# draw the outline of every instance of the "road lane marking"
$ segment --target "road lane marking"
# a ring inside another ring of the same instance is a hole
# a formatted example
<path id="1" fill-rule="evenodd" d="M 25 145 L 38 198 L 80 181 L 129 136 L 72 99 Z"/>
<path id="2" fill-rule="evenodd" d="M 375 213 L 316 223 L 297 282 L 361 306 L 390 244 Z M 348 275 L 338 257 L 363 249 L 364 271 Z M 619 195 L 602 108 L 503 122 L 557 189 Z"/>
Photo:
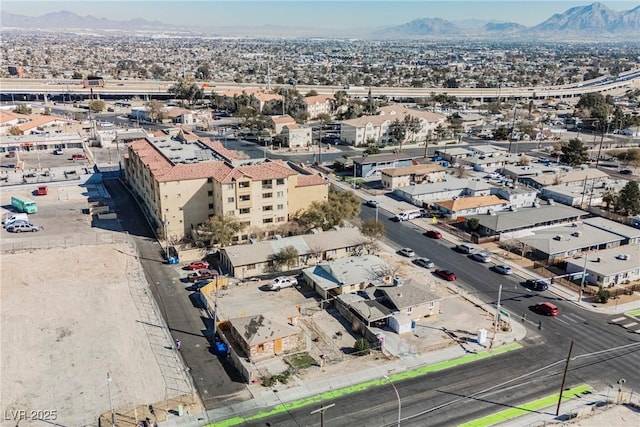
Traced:
<path id="1" fill-rule="evenodd" d="M 617 319 L 612 319 L 611 322 L 620 322 L 618 321 L 624 320 L 627 318 L 623 316 L 624 317 L 615 318 Z"/>
<path id="2" fill-rule="evenodd" d="M 569 322 L 563 321 L 565 320 L 559 319 L 557 316 L 555 320 L 559 321 L 567 325 L 569 325 Z"/>
<path id="3" fill-rule="evenodd" d="M 638 324 L 637 322 L 633 322 L 623 325 L 624 328 L 629 328 Z"/>

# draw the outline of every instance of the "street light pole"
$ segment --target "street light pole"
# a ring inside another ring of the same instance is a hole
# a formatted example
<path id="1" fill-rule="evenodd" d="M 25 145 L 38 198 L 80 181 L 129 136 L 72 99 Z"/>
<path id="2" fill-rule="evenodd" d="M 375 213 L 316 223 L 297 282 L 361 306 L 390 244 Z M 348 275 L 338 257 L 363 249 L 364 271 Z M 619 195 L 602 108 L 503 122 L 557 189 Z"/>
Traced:
<path id="1" fill-rule="evenodd" d="M 401 401 L 399 393 L 396 386 L 395 385 L 388 376 L 385 375 L 384 377 L 393 388 L 395 392 L 397 398 L 398 404 L 398 411 L 397 426 L 400 427 L 401 423 Z"/>
<path id="2" fill-rule="evenodd" d="M 502 285 L 499 285 L 499 290 L 497 303 L 496 310 L 496 314 L 494 324 L 494 339 L 493 337 L 494 341 L 497 335 L 498 324 L 500 319 L 500 303 L 501 297 Z"/>

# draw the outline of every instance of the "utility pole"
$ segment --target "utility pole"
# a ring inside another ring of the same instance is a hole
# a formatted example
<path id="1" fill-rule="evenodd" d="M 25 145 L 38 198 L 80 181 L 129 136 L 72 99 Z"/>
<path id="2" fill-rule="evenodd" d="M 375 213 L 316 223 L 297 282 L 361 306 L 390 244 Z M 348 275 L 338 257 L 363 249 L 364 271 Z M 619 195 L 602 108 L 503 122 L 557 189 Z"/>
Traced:
<path id="1" fill-rule="evenodd" d="M 498 298 L 497 302 L 495 319 L 494 324 L 494 340 L 497 335 L 498 323 L 499 325 L 500 317 L 500 301 L 501 297 L 502 285 L 499 285 L 499 289 Z"/>
<path id="2" fill-rule="evenodd" d="M 115 420 L 115 414 L 113 406 L 112 398 L 111 394 L 110 385 L 112 381 L 112 377 L 111 379 L 110 374 L 108 371 L 107 378 L 107 382 L 109 399 L 110 403 L 111 419 L 111 423 L 112 427 L 116 427 Z"/>
<path id="3" fill-rule="evenodd" d="M 574 342 L 573 343 L 573 339 L 570 344 L 569 352 L 567 358 L 563 375 L 562 383 L 561 386 L 559 396 L 556 412 L 556 416 L 560 415 L 559 414 L 562 399 L 562 395 L 566 379 L 568 368 Z"/>
<path id="4" fill-rule="evenodd" d="M 515 131 L 515 127 L 517 108 L 517 104 L 514 104 L 514 113 L 512 122 L 512 126 L 510 138 L 509 147 L 508 152 L 511 153 L 511 147 L 513 140 L 514 142 Z"/>
<path id="5" fill-rule="evenodd" d="M 321 406 L 321 407 L 309 413 L 312 414 L 320 413 L 320 427 L 324 427 L 324 413 L 326 410 L 331 408 L 335 406 L 335 404 L 331 404 L 326 406 Z"/>

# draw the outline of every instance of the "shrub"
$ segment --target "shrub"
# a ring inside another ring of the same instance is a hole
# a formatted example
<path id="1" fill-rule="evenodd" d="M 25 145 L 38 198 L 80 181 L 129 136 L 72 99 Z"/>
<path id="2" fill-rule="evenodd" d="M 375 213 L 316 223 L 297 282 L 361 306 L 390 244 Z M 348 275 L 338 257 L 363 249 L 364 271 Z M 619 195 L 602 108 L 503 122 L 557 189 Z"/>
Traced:
<path id="1" fill-rule="evenodd" d="M 598 298 L 600 303 L 605 304 L 607 303 L 610 297 L 610 292 L 602 286 L 600 286 L 597 295 Z"/>
<path id="2" fill-rule="evenodd" d="M 368 341 L 364 338 L 360 338 L 355 342 L 354 347 L 355 352 L 359 355 L 366 355 L 370 354 L 370 345 Z"/>

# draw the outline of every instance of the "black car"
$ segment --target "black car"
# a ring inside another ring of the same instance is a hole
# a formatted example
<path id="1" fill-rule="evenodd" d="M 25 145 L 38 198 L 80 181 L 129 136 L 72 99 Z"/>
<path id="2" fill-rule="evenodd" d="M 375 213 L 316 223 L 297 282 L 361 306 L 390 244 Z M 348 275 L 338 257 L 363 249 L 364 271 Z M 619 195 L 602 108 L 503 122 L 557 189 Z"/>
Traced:
<path id="1" fill-rule="evenodd" d="M 632 170 L 628 169 L 625 169 L 620 171 L 620 174 L 626 175 L 630 175 L 632 174 Z"/>
<path id="2" fill-rule="evenodd" d="M 527 279 L 525 283 L 525 286 L 530 289 L 534 291 L 545 291 L 548 289 L 548 285 L 546 281 L 539 279 Z"/>

